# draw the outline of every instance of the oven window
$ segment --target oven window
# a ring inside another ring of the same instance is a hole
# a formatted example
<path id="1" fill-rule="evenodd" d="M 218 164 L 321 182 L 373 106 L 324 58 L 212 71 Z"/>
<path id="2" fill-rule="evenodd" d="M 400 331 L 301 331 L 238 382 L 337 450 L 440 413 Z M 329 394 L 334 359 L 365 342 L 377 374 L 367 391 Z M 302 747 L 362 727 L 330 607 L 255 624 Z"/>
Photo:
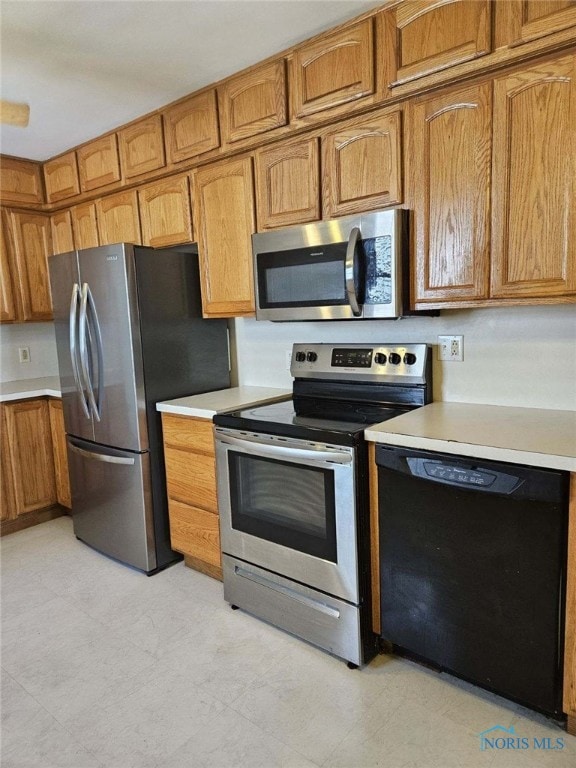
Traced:
<path id="1" fill-rule="evenodd" d="M 228 453 L 230 477 L 232 528 L 249 534 L 333 562 L 337 562 L 334 487 L 334 472 L 329 469 L 321 469 L 288 462 L 251 456 L 232 451 Z"/>
<path id="2" fill-rule="evenodd" d="M 317 248 L 298 249 L 277 253 L 260 253 L 257 257 L 257 273 L 259 296 L 259 304 L 261 308 L 270 308 L 310 306 L 330 306 L 347 304 L 344 274 L 346 243 L 337 243 Z"/>

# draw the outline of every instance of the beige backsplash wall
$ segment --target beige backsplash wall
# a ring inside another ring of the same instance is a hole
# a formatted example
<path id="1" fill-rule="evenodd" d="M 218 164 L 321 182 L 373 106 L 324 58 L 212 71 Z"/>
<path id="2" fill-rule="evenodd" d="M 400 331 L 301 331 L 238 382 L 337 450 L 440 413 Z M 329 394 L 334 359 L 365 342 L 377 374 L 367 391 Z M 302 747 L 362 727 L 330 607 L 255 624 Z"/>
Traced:
<path id="1" fill-rule="evenodd" d="M 312 323 L 274 323 L 249 319 L 236 319 L 233 323 L 240 384 L 291 387 L 291 378 L 286 368 L 286 353 L 294 342 L 368 343 L 421 342 L 436 345 L 438 334 L 462 334 L 464 338 L 464 362 L 437 362 L 435 347 L 433 368 L 435 400 L 471 402 L 515 406 L 576 410 L 576 305 L 556 305 L 552 306 L 529 306 L 488 309 L 443 311 L 438 318 L 409 318 L 396 321 L 360 321 Z"/>
<path id="2" fill-rule="evenodd" d="M 50 322 L 44 323 L 22 323 L 10 325 L 2 325 L 0 329 L 0 382 L 59 375 L 54 328 L 54 324 Z M 19 363 L 18 347 L 29 347 L 30 353 L 30 363 Z"/>

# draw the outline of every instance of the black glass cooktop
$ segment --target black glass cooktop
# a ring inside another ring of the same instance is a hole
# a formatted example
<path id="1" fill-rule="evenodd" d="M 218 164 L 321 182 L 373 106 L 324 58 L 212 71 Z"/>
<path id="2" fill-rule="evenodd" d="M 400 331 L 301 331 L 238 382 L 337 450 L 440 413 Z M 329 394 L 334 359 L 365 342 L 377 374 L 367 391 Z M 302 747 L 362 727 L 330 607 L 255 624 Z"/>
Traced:
<path id="1" fill-rule="evenodd" d="M 249 431 L 347 445 L 352 445 L 362 440 L 363 432 L 369 425 L 406 413 L 406 409 L 379 407 L 378 413 L 362 404 L 349 404 L 344 408 L 341 402 L 337 405 L 327 402 L 313 401 L 305 404 L 305 414 L 297 414 L 294 407 L 294 400 L 290 400 L 243 409 L 237 411 L 216 415 L 213 420 L 216 425 Z"/>

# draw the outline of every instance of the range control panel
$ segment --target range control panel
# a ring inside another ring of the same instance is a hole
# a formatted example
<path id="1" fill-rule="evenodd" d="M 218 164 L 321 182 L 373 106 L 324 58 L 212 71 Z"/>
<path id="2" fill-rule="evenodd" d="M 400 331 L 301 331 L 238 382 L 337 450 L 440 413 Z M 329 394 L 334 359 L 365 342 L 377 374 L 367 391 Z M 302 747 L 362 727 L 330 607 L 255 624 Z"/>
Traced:
<path id="1" fill-rule="evenodd" d="M 384 381 L 410 384 L 415 383 L 424 383 L 430 363 L 430 349 L 426 344 L 382 345 L 349 344 L 345 345 L 321 344 L 302 344 L 298 343 L 293 346 L 291 373 L 295 378 L 317 378 L 368 381 Z"/>

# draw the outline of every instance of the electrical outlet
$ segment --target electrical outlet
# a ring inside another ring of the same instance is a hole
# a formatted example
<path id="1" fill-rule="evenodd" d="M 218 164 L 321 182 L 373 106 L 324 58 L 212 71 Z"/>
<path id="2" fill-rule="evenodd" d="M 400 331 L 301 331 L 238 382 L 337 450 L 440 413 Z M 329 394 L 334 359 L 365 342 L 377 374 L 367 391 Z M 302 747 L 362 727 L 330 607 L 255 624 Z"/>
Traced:
<path id="1" fill-rule="evenodd" d="M 20 347 L 18 348 L 19 358 L 19 362 L 22 363 L 29 363 L 31 358 L 30 357 L 30 351 L 29 347 Z"/>
<path id="2" fill-rule="evenodd" d="M 292 350 L 287 350 L 285 354 L 286 354 L 285 361 L 286 368 L 289 372 L 290 371 L 291 367 L 292 354 Z"/>
<path id="3" fill-rule="evenodd" d="M 442 361 L 463 361 L 463 335 L 447 336 L 438 336 L 438 359 Z"/>

